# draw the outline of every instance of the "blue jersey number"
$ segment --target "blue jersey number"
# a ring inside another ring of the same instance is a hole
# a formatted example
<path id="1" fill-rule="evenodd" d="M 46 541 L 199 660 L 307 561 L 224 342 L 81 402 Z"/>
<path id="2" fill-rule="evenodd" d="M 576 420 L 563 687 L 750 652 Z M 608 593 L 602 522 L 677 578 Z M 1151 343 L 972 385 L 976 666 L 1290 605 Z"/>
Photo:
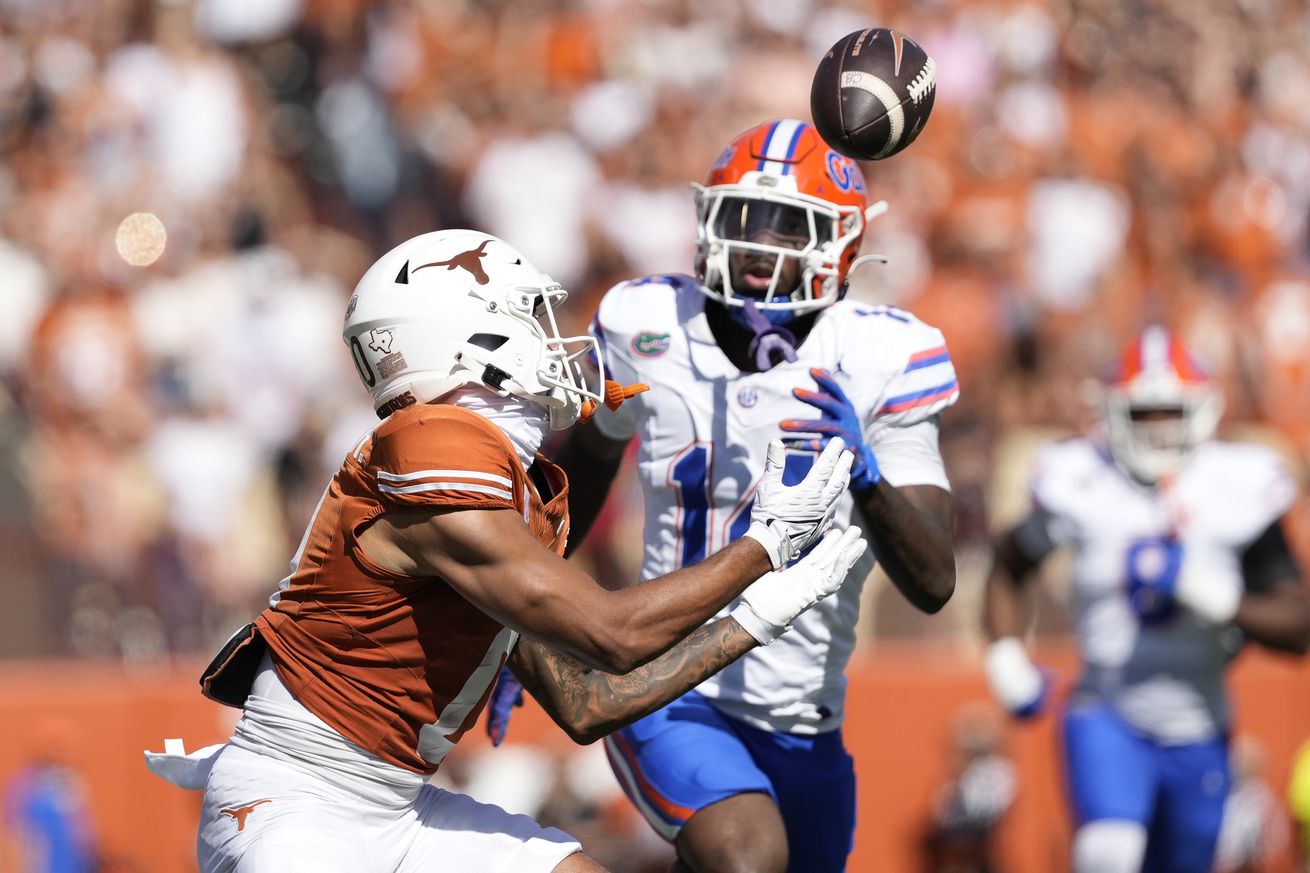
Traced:
<path id="1" fill-rule="evenodd" d="M 735 493 L 743 495 L 736 505 L 725 510 L 713 504 L 713 483 L 709 477 L 713 448 L 709 445 L 702 444 L 694 446 L 676 459 L 671 467 L 669 479 L 678 489 L 681 515 L 679 567 L 692 565 L 702 560 L 714 549 L 720 548 L 740 538 L 749 527 L 754 485 L 742 475 L 736 476 L 739 486 Z M 783 484 L 793 485 L 801 481 L 813 465 L 814 455 L 810 453 L 792 453 L 787 456 L 783 474 Z M 726 538 L 722 543 L 712 544 L 716 521 L 725 511 L 730 513 L 725 524 Z M 746 473 L 738 468 L 737 474 Z"/>
<path id="2" fill-rule="evenodd" d="M 897 307 L 885 304 L 878 304 L 868 307 L 861 307 L 855 310 L 855 314 L 862 317 L 873 316 L 884 316 L 903 323 L 910 323 L 912 316 L 908 312 Z"/>

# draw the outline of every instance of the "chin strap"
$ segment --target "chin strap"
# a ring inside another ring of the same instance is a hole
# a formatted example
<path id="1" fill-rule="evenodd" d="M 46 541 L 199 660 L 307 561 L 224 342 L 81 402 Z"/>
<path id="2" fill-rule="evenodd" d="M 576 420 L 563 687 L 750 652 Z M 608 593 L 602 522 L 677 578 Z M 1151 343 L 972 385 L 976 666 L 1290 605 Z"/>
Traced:
<path id="1" fill-rule="evenodd" d="M 625 387 L 616 381 L 606 379 L 604 383 L 604 405 L 612 411 L 617 411 L 625 400 L 649 390 L 649 386 L 643 383 L 634 383 Z M 586 424 L 594 415 L 600 406 L 593 400 L 589 398 L 582 402 L 579 419 Z"/>
<path id="2" fill-rule="evenodd" d="M 746 326 L 755 333 L 748 346 L 747 353 L 753 360 L 758 371 L 767 371 L 777 364 L 781 359 L 791 363 L 797 360 L 795 335 L 785 327 L 771 323 L 757 308 L 753 299 L 748 297 L 741 297 Z"/>

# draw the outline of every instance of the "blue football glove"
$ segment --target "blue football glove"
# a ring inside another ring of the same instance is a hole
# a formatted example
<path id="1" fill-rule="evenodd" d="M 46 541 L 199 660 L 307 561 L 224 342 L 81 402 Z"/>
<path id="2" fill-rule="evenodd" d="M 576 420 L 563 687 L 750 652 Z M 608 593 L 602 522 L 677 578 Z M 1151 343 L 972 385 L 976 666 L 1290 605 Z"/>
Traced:
<path id="1" fill-rule="evenodd" d="M 1176 611 L 1178 582 L 1182 559 L 1182 543 L 1170 538 L 1154 538 L 1135 541 L 1127 551 L 1127 580 L 1130 606 L 1143 625 L 1159 624 L 1169 619 Z"/>
<path id="2" fill-rule="evenodd" d="M 789 448 L 819 453 L 833 437 L 841 437 L 855 458 L 851 473 L 851 486 L 860 489 L 871 488 L 879 482 L 881 477 L 876 459 L 864 436 L 862 423 L 853 405 L 833 376 L 826 370 L 814 368 L 810 372 L 820 390 L 814 391 L 798 388 L 793 390 L 793 395 L 798 399 L 817 408 L 822 418 L 807 420 L 786 419 L 780 423 L 781 429 L 789 432 L 816 435 L 811 437 L 797 437 L 783 440 Z"/>
<path id="3" fill-rule="evenodd" d="M 486 729 L 493 746 L 499 746 L 506 736 L 512 709 L 524 705 L 523 687 L 506 666 L 502 668 L 488 702 Z"/>

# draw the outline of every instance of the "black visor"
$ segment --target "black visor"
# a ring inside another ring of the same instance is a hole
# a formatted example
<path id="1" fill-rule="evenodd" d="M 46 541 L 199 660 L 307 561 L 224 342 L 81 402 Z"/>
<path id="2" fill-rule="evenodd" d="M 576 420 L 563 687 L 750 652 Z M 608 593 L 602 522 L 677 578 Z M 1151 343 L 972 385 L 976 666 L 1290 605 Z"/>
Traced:
<path id="1" fill-rule="evenodd" d="M 714 231 L 720 238 L 731 241 L 753 242 L 790 248 L 801 249 L 811 242 L 810 211 L 800 206 L 755 199 L 723 197 L 714 222 Z M 833 224 L 831 217 L 814 214 L 815 243 L 832 240 Z"/>

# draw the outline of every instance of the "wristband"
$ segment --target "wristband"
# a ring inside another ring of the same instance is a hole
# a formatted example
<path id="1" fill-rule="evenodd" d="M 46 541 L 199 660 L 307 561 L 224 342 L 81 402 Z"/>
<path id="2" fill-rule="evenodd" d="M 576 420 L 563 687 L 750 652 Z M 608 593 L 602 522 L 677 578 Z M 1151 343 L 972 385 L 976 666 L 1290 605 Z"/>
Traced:
<path id="1" fill-rule="evenodd" d="M 733 619 L 762 646 L 768 645 L 790 629 L 790 625 L 781 627 L 759 617 L 749 603 L 741 601 L 728 614 Z"/>
<path id="2" fill-rule="evenodd" d="M 985 672 L 990 686 L 997 700 L 1009 711 L 1017 712 L 1029 706 L 1041 697 L 1043 682 L 1042 674 L 1032 663 L 1021 641 L 1015 637 L 1007 636 L 992 642 L 987 648 L 984 661 Z"/>

